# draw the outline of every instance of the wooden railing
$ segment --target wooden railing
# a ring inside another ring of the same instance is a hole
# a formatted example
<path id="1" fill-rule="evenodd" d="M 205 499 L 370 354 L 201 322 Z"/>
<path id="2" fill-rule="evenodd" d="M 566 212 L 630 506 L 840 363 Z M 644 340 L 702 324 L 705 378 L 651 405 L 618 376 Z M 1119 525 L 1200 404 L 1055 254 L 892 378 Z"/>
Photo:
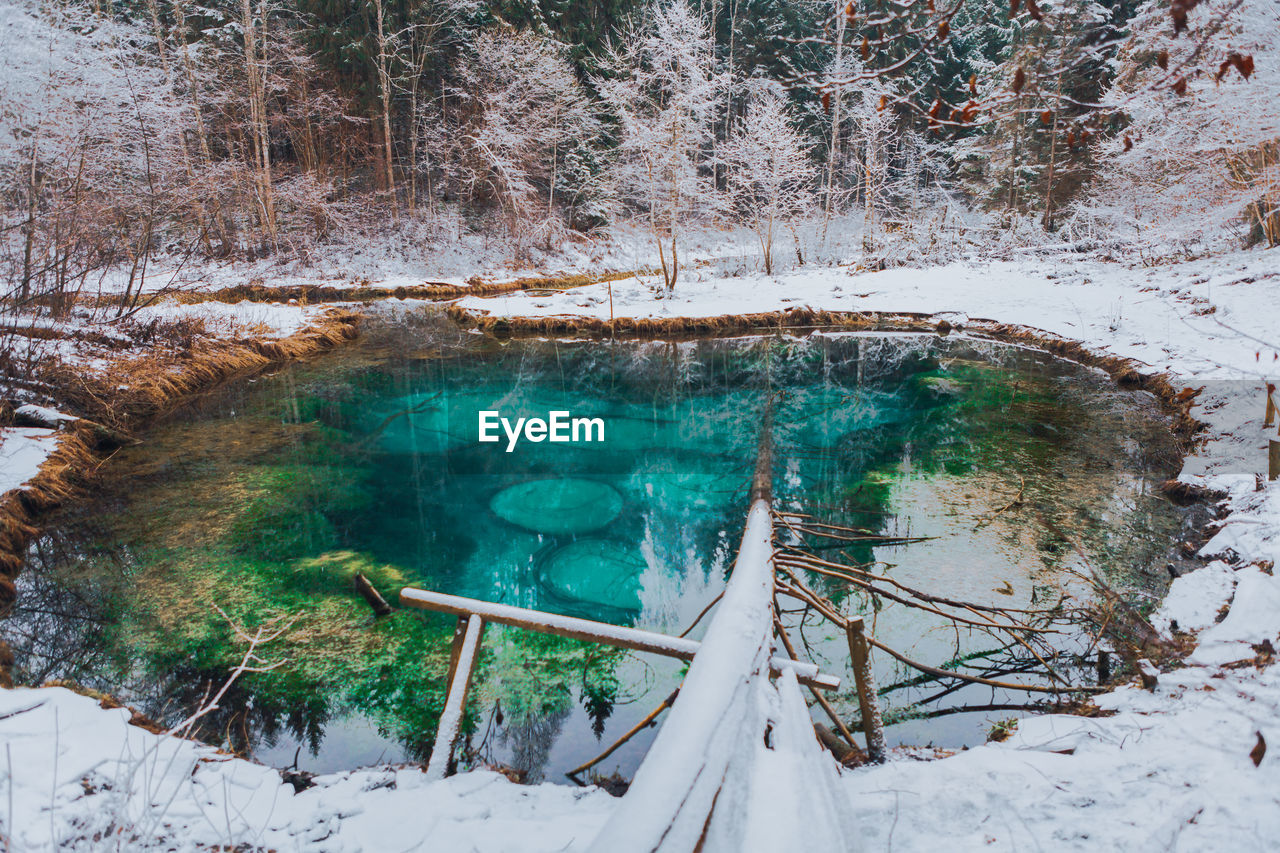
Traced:
<path id="1" fill-rule="evenodd" d="M 593 642 L 690 661 L 694 660 L 703 647 L 703 642 L 683 637 L 675 637 L 648 631 L 414 588 L 403 588 L 400 594 L 401 605 L 456 615 L 458 619 L 450 659 L 445 707 L 438 723 L 437 734 L 427 769 L 428 779 L 442 779 L 451 772 L 453 750 L 461 728 L 467 695 L 485 622 L 492 622 L 574 639 Z M 778 674 L 785 670 L 793 672 L 800 683 L 820 690 L 837 690 L 841 682 L 839 678 L 819 672 L 815 664 L 773 656 L 768 662 L 770 672 Z"/>

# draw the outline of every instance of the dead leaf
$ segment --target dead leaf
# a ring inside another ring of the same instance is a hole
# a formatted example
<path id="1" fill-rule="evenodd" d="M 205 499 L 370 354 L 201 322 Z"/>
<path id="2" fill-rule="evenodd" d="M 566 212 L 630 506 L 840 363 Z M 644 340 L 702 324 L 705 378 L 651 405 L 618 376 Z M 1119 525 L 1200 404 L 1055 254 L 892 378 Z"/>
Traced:
<path id="1" fill-rule="evenodd" d="M 1257 741 L 1249 755 L 1255 766 L 1259 766 L 1265 755 L 1266 751 L 1266 743 L 1264 738 L 1260 731 L 1256 733 Z"/>

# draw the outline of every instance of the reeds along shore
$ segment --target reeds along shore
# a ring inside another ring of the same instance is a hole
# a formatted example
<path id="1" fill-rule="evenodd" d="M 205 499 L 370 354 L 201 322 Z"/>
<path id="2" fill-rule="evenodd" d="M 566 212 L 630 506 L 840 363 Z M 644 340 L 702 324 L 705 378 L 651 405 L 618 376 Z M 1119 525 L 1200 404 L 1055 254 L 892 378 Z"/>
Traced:
<path id="1" fill-rule="evenodd" d="M 202 341 L 187 349 L 155 351 L 122 360 L 100 374 L 85 374 L 68 365 L 57 368 L 52 378 L 63 393 L 63 406 L 83 416 L 68 425 L 53 452 L 25 488 L 7 493 L 0 501 L 0 615 L 6 615 L 16 596 L 15 580 L 22 569 L 27 548 L 39 532 L 39 516 L 79 494 L 107 451 L 127 440 L 129 433 L 192 395 L 211 389 L 227 380 L 323 352 L 357 336 L 360 314 L 336 309 L 305 330 L 279 340 Z M 12 653 L 0 642 L 0 686 L 11 686 Z"/>

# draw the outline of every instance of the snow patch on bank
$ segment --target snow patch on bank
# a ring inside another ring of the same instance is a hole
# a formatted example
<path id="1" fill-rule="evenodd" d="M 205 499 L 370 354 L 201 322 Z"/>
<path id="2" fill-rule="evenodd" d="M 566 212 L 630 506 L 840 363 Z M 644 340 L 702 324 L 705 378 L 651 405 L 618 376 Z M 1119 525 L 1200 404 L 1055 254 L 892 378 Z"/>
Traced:
<path id="1" fill-rule="evenodd" d="M 1173 580 L 1163 603 L 1151 620 L 1152 626 L 1166 636 L 1179 632 L 1199 632 L 1217 623 L 1220 613 L 1231 601 L 1236 585 L 1236 573 L 1226 562 L 1216 561 L 1200 569 L 1181 576 Z"/>
<path id="2" fill-rule="evenodd" d="M 0 494 L 26 486 L 37 474 L 41 466 L 56 448 L 59 430 L 44 428 L 24 427 L 0 428 Z"/>
<path id="3" fill-rule="evenodd" d="M 598 319 L 703 317 L 804 308 L 833 311 L 922 313 L 960 325 L 975 317 L 1039 329 L 1082 343 L 1095 350 L 1132 358 L 1161 370 L 1201 379 L 1253 378 L 1279 370 L 1280 352 L 1247 337 L 1272 340 L 1280 275 L 1272 252 L 1239 252 L 1224 257 L 1162 267 L 1133 268 L 1117 263 L 1068 258 L 989 262 L 973 260 L 928 269 L 901 268 L 869 273 L 851 268 L 815 268 L 783 276 L 699 277 L 696 273 L 681 281 L 673 294 L 655 300 L 657 280 L 635 278 L 581 287 L 554 294 L 511 293 L 492 297 L 465 297 L 457 304 L 469 311 L 505 317 L 571 316 Z"/>
<path id="4" fill-rule="evenodd" d="M 135 316 L 136 322 L 195 320 L 203 322 L 210 330 L 230 335 L 251 335 L 257 337 L 285 338 L 303 330 L 310 325 L 331 306 L 324 306 L 253 302 L 248 300 L 235 303 L 209 302 L 190 304 L 163 302 L 140 309 Z"/>

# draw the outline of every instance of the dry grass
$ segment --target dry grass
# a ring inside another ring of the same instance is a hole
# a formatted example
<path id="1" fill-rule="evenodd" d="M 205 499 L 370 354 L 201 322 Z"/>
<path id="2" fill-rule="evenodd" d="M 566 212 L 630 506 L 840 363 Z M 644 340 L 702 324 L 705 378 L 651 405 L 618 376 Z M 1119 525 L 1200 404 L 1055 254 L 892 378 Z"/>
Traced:
<path id="1" fill-rule="evenodd" d="M 357 336 L 359 315 L 350 311 L 330 311 L 317 325 L 282 340 L 203 340 L 192 334 L 182 347 L 164 347 L 136 358 L 122 358 L 102 374 L 93 374 L 65 365 L 55 366 L 46 378 L 58 388 L 63 402 L 85 415 L 85 419 L 71 423 L 55 449 L 26 488 L 8 493 L 0 501 L 0 616 L 6 615 L 16 596 L 14 581 L 22 568 L 27 547 L 39 533 L 39 516 L 78 494 L 102 460 L 101 452 L 141 425 L 193 395 L 211 389 L 232 378 L 323 352 Z M 12 655 L 0 642 L 0 686 L 9 686 Z"/>
<path id="2" fill-rule="evenodd" d="M 242 285 L 214 290 L 182 291 L 174 293 L 170 298 L 180 303 L 191 304 L 210 302 L 296 302 L 303 305 L 339 302 L 368 302 L 391 298 L 441 300 L 470 296 L 489 296 L 524 290 L 558 290 L 629 278 L 637 273 L 631 270 L 606 273 L 527 277 L 508 280 L 491 281 L 476 277 L 463 284 L 432 282 L 391 288 L 375 286 L 366 282 L 350 287 L 337 287 L 318 285 L 269 286 L 258 280 Z"/>

